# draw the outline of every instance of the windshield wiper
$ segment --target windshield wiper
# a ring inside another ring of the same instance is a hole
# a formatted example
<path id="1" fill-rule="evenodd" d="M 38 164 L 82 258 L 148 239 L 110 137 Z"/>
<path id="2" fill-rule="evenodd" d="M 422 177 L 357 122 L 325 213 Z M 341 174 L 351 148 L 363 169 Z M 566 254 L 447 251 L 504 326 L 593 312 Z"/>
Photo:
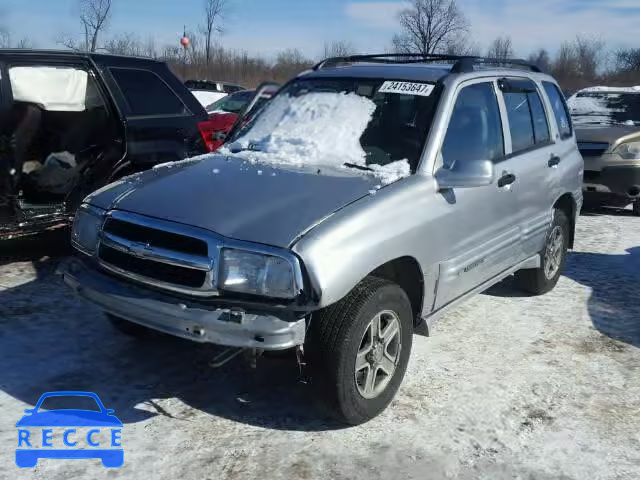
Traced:
<path id="1" fill-rule="evenodd" d="M 343 166 L 360 170 L 367 171 L 374 171 L 369 167 L 367 166 L 350 163 L 344 163 Z"/>

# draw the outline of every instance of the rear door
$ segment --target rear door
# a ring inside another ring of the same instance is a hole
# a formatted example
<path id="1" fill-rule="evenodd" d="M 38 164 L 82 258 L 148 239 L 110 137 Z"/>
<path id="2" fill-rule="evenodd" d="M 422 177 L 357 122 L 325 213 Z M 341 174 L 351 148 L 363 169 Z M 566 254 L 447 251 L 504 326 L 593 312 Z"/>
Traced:
<path id="1" fill-rule="evenodd" d="M 483 79 L 461 84 L 449 120 L 446 134 L 441 148 L 442 164 L 446 166 L 456 162 L 470 162 L 482 160 L 491 160 L 495 163 L 496 177 L 493 183 L 487 186 L 468 188 L 459 188 L 441 192 L 438 198 L 445 213 L 436 227 L 447 232 L 449 257 L 441 264 L 435 308 L 439 309 L 516 264 L 522 257 L 520 246 L 520 228 L 517 221 L 518 211 L 516 197 L 519 186 L 517 178 L 514 174 L 515 160 L 505 155 L 510 148 L 510 139 L 506 136 L 502 121 L 496 81 L 492 79 Z"/>
<path id="2" fill-rule="evenodd" d="M 523 256 L 529 257 L 540 251 L 550 224 L 553 200 L 552 195 L 555 169 L 560 161 L 558 147 L 552 138 L 551 127 L 547 113 L 547 107 L 538 85 L 528 78 L 501 78 L 498 83 L 501 93 L 501 99 L 506 115 L 505 122 L 508 128 L 511 141 L 511 149 L 506 154 L 513 166 L 512 169 L 518 183 L 515 200 L 518 206 L 517 220 L 521 228 Z"/>
<path id="3" fill-rule="evenodd" d="M 109 66 L 107 75 L 125 119 L 127 151 L 126 160 L 134 170 L 144 169 L 159 163 L 179 160 L 206 152 L 202 138 L 198 129 L 198 122 L 207 120 L 206 111 L 194 100 L 190 103 L 178 93 L 177 88 L 183 85 L 173 85 L 172 78 L 168 78 L 159 70 L 128 66 Z"/>

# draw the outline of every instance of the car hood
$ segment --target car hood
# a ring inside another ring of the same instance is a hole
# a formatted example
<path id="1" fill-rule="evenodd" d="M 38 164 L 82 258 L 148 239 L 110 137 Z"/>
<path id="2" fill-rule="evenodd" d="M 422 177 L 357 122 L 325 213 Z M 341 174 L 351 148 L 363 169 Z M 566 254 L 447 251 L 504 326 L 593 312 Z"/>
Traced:
<path id="1" fill-rule="evenodd" d="M 104 209 L 116 209 L 203 228 L 231 238 L 287 248 L 301 234 L 341 208 L 369 194 L 381 182 L 373 176 L 356 170 L 341 168 L 276 166 L 252 163 L 238 158 L 220 155 L 212 155 L 199 160 L 176 162 L 115 183 L 96 192 L 86 199 L 88 203 Z"/>
<path id="2" fill-rule="evenodd" d="M 606 126 L 608 125 L 596 125 L 592 126 L 575 126 L 577 142 L 582 142 L 607 143 L 612 144 L 622 137 L 625 137 L 634 133 L 640 134 L 640 128 L 632 126 L 620 125 Z"/>
<path id="3" fill-rule="evenodd" d="M 103 427 L 122 426 L 121 421 L 115 416 L 100 412 L 83 410 L 73 410 L 56 410 L 46 411 L 24 416 L 16 424 L 17 427 L 94 427 Z"/>

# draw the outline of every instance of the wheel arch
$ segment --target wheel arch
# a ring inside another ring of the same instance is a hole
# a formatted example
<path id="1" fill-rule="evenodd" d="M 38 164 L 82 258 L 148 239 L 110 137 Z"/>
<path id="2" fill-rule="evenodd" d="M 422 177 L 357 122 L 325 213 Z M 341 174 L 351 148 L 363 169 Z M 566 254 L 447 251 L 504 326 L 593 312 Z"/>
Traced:
<path id="1" fill-rule="evenodd" d="M 367 275 L 385 279 L 395 283 L 403 289 L 409 298 L 411 304 L 414 320 L 414 325 L 418 325 L 421 319 L 424 297 L 424 278 L 422 269 L 419 263 L 414 257 L 408 256 L 403 256 L 389 261 L 381 265 Z"/>
<path id="2" fill-rule="evenodd" d="M 567 216 L 570 221 L 570 229 L 569 248 L 573 248 L 575 239 L 575 228 L 577 217 L 577 205 L 575 199 L 571 193 L 565 193 L 557 199 L 553 206 L 554 210 L 558 209 L 564 212 Z"/>

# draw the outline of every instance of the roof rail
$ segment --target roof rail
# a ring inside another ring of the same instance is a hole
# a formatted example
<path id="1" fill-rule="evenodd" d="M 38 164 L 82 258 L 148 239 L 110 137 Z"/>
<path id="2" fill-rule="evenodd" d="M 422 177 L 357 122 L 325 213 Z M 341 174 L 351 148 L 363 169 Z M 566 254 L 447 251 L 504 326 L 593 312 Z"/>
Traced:
<path id="1" fill-rule="evenodd" d="M 534 72 L 541 72 L 541 70 L 535 65 L 522 59 L 503 59 L 474 56 L 447 55 L 441 54 L 400 53 L 393 54 L 386 53 L 381 54 L 353 55 L 349 56 L 333 57 L 323 60 L 314 66 L 312 70 L 318 70 L 332 66 L 337 66 L 343 64 L 351 64 L 363 62 L 398 64 L 421 63 L 431 63 L 446 62 L 453 63 L 451 70 L 452 73 L 466 73 L 474 71 L 474 67 L 478 65 L 490 65 L 508 68 L 526 68 Z"/>

